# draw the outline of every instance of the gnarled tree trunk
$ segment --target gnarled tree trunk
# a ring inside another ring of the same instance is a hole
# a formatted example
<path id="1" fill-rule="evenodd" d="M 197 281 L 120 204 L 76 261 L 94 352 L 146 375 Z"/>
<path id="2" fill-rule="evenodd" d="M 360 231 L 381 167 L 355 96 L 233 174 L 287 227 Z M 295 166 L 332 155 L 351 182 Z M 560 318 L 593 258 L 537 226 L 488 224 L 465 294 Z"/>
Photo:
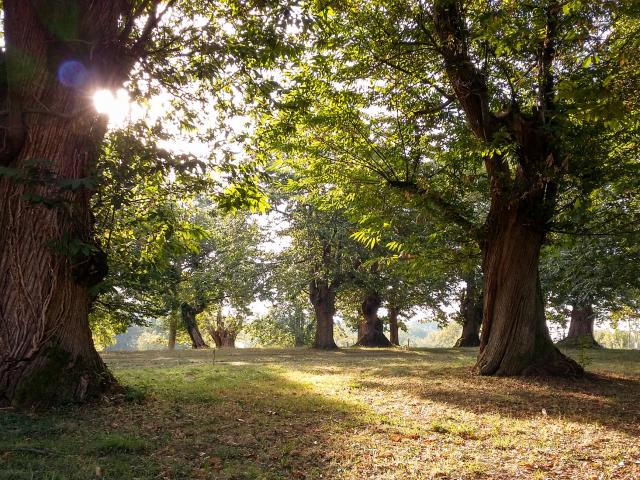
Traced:
<path id="1" fill-rule="evenodd" d="M 314 348 L 321 349 L 337 349 L 333 334 L 335 309 L 335 299 L 336 295 L 334 289 L 325 281 L 315 279 L 310 282 L 310 300 L 313 306 L 316 320 L 316 331 L 315 335 Z"/>
<path id="2" fill-rule="evenodd" d="M 217 348 L 235 348 L 235 342 L 238 332 L 229 328 L 225 325 L 222 313 L 222 308 L 219 308 L 217 313 L 215 326 L 210 324 L 206 327 Z"/>
<path id="3" fill-rule="evenodd" d="M 189 335 L 192 341 L 192 348 L 196 349 L 201 348 L 208 348 L 208 345 L 204 341 L 200 331 L 197 325 L 196 316 L 204 311 L 204 307 L 199 306 L 195 307 L 184 302 L 181 306 L 182 319 Z"/>
<path id="4" fill-rule="evenodd" d="M 582 374 L 582 369 L 577 363 L 563 355 L 553 344 L 546 323 L 543 299 L 538 271 L 539 255 L 545 234 L 530 227 L 529 209 L 524 205 L 508 207 L 494 201 L 488 222 L 488 238 L 483 251 L 484 305 L 480 352 L 475 370 L 484 375 L 550 375 L 573 376 Z M 505 207 L 496 210 L 496 204 Z"/>
<path id="5" fill-rule="evenodd" d="M 219 328 L 215 329 L 210 327 L 209 332 L 217 348 L 235 348 L 235 341 L 237 336 L 237 332 L 224 328 Z"/>
<path id="6" fill-rule="evenodd" d="M 460 308 L 463 320 L 463 328 L 461 336 L 456 342 L 455 347 L 476 347 L 480 345 L 480 328 L 482 323 L 483 307 L 477 289 L 474 276 L 470 274 L 466 281 L 466 289 L 461 304 Z"/>
<path id="7" fill-rule="evenodd" d="M 559 182 L 567 164 L 560 151 L 561 143 L 554 135 L 555 107 L 554 63 L 560 34 L 558 28 L 561 9 L 554 1 L 545 7 L 546 22 L 542 41 L 532 68 L 537 68 L 537 106 L 532 113 L 524 113 L 516 104 L 503 111 L 492 111 L 493 101 L 486 74 L 478 69 L 469 48 L 469 25 L 461 2 L 450 0 L 434 0 L 431 16 L 444 62 L 446 74 L 459 106 L 465 113 L 467 124 L 476 137 L 492 150 L 483 158 L 490 183 L 491 206 L 483 232 L 474 232 L 480 242 L 483 255 L 484 297 L 481 346 L 475 370 L 485 375 L 545 374 L 575 376 L 583 373 L 582 368 L 574 361 L 566 357 L 553 345 L 546 325 L 538 269 L 540 249 L 551 221 L 556 203 Z M 470 222 L 459 212 L 444 208 L 445 212 L 463 226 Z M 507 144 L 502 137 L 507 134 L 509 145 L 515 146 L 509 154 L 493 149 L 496 144 Z M 469 225 L 471 232 L 476 227 Z"/>
<path id="8" fill-rule="evenodd" d="M 372 347 L 388 347 L 392 345 L 383 332 L 383 324 L 377 314 L 382 302 L 380 295 L 376 292 L 370 292 L 365 298 L 362 304 L 363 321 L 361 322 L 362 328 L 362 332 L 356 344 L 357 346 Z"/>
<path id="9" fill-rule="evenodd" d="M 399 329 L 398 320 L 400 309 L 393 306 L 389 306 L 389 320 L 390 338 L 390 342 L 394 345 L 399 345 Z"/>
<path id="10" fill-rule="evenodd" d="M 581 305 L 573 303 L 572 308 L 569 331 L 567 337 L 560 341 L 558 345 L 565 347 L 596 348 L 603 348 L 595 339 L 593 331 L 595 319 L 595 313 L 590 303 L 586 303 Z"/>
<path id="11" fill-rule="evenodd" d="M 5 51 L 1 52 L 0 85 L 1 118 L 0 165 L 7 168 L 0 179 L 0 404 L 22 406 L 79 402 L 99 395 L 115 383 L 94 347 L 88 322 L 91 299 L 90 288 L 101 281 L 106 273 L 105 257 L 93 239 L 90 207 L 91 189 L 82 186 L 82 180 L 94 174 L 99 145 L 106 131 L 106 121 L 92 112 L 91 93 L 98 88 L 113 88 L 122 85 L 134 60 L 124 52 L 120 29 L 122 18 L 128 10 L 128 2 L 100 2 L 80 1 L 60 3 L 41 0 L 4 0 Z M 63 11 L 63 4 L 71 5 L 74 11 Z"/>

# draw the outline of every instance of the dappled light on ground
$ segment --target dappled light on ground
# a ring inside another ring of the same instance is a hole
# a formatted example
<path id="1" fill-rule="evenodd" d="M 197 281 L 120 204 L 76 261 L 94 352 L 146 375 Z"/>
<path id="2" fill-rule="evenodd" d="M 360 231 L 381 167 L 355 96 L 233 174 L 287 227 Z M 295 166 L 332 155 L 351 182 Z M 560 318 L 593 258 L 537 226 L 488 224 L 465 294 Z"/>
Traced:
<path id="1" fill-rule="evenodd" d="M 640 474 L 640 391 L 639 352 L 590 352 L 590 369 L 599 375 L 575 382 L 475 377 L 468 372 L 476 353 L 472 350 L 424 350 L 418 351 L 350 349 L 337 351 L 251 350 L 156 352 L 110 353 L 103 357 L 128 389 L 126 394 L 99 406 L 73 407 L 45 415 L 26 415 L 8 411 L 0 414 L 0 426 L 8 437 L 0 439 L 0 479 L 45 478 L 87 479 L 99 472 L 102 478 L 181 479 L 305 479 L 552 478 L 638 478 Z"/>

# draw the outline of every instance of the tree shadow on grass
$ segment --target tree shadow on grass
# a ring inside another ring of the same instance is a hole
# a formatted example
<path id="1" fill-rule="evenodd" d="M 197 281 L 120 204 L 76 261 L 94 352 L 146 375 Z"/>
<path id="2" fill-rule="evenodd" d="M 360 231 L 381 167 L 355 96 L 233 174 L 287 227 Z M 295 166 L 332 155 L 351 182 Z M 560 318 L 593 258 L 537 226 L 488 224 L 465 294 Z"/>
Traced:
<path id="1" fill-rule="evenodd" d="M 634 436 L 640 435 L 640 379 L 606 374 L 588 374 L 585 378 L 576 380 L 555 378 L 484 377 L 471 374 L 468 367 L 454 367 L 442 371 L 428 370 L 417 374 L 415 369 L 402 373 L 395 371 L 394 377 L 404 377 L 402 381 L 390 382 L 383 380 L 390 373 L 381 368 L 378 377 L 382 381 L 363 381 L 358 383 L 364 388 L 401 389 L 405 394 L 426 400 L 450 405 L 475 414 L 497 414 L 503 417 L 522 419 L 534 419 L 546 415 L 585 424 L 596 424 Z M 376 379 L 377 372 L 371 376 Z"/>
<path id="2" fill-rule="evenodd" d="M 293 373 L 281 369 L 260 367 L 199 365 L 168 369 L 131 370 L 117 375 L 122 383 L 138 394 L 103 405 L 69 407 L 42 415 L 21 414 L 8 411 L 0 413 L 0 479 L 16 480 L 37 478 L 83 480 L 94 478 L 127 479 L 261 479 L 338 478 L 340 468 L 334 454 L 343 450 L 351 429 L 364 425 L 366 420 L 356 406 L 317 395 L 303 380 L 298 381 Z"/>

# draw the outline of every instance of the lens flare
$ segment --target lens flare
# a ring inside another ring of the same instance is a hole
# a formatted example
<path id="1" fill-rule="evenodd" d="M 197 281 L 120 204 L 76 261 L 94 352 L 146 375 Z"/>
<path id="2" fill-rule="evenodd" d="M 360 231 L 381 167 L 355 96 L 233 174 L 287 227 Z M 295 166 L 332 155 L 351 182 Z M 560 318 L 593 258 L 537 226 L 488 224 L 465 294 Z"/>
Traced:
<path id="1" fill-rule="evenodd" d="M 61 84 L 69 88 L 79 89 L 86 85 L 88 80 L 89 74 L 85 66 L 80 62 L 76 60 L 69 60 L 62 63 L 58 68 L 58 79 Z"/>

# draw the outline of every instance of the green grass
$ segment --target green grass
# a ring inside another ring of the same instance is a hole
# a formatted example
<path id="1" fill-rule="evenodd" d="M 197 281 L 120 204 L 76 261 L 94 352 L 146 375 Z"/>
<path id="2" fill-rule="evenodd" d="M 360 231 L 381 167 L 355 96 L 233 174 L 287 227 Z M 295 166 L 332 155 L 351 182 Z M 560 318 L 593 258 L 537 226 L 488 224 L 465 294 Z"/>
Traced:
<path id="1" fill-rule="evenodd" d="M 97 439 L 94 445 L 96 452 L 105 454 L 120 453 L 143 453 L 148 447 L 148 442 L 133 435 L 107 434 L 101 438 Z"/>
<path id="2" fill-rule="evenodd" d="M 316 352 L 309 350 L 257 350 L 215 352 L 203 351 L 112 353 L 103 356 L 126 389 L 124 394 L 97 405 L 71 406 L 47 413 L 0 411 L 0 480 L 41 479 L 299 479 L 558 478 L 640 479 L 640 352 L 588 351 L 589 370 L 598 374 L 579 381 L 475 377 L 468 372 L 476 353 L 472 350 L 421 350 L 417 351 L 352 349 L 335 352 Z M 572 351 L 574 359 L 584 353 Z"/>

